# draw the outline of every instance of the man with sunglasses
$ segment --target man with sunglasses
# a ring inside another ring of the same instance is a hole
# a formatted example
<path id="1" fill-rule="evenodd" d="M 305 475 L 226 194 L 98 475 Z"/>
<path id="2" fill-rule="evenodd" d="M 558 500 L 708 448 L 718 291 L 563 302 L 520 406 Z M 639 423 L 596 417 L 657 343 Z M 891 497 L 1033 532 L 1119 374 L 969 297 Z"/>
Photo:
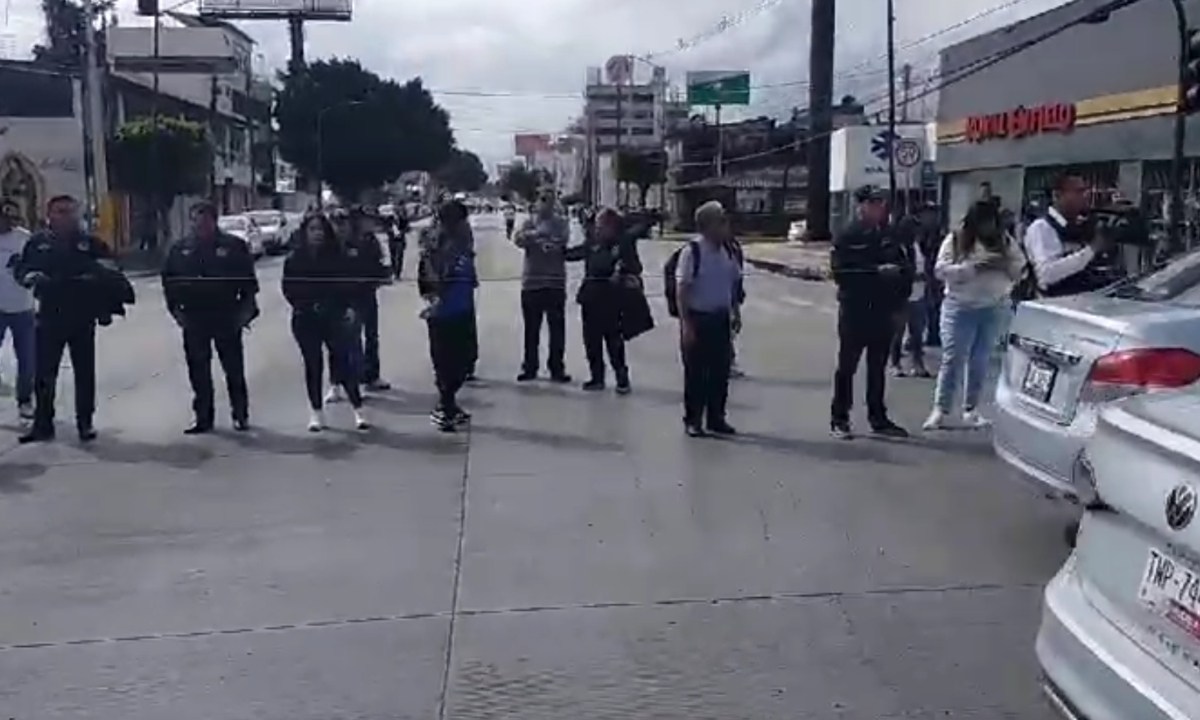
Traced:
<path id="1" fill-rule="evenodd" d="M 34 298 L 32 292 L 18 283 L 10 272 L 2 271 L 0 275 L 0 344 L 6 334 L 11 332 L 17 363 L 16 396 L 19 414 L 22 420 L 32 420 L 34 415 L 33 398 L 35 350 L 35 335 Z M 8 197 L 0 200 L 0 267 L 7 269 L 18 261 L 30 236 L 29 231 L 20 225 L 20 207 Z"/>

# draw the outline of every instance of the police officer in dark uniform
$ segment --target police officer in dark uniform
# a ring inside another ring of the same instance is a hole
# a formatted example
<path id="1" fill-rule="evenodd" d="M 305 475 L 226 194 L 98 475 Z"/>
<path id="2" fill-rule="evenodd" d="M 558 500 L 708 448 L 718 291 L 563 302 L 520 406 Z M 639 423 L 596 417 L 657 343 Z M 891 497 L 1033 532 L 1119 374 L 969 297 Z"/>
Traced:
<path id="1" fill-rule="evenodd" d="M 96 287 L 102 263 L 112 257 L 105 243 L 83 231 L 75 199 L 64 195 L 52 198 L 47 205 L 47 229 L 37 233 L 27 243 L 12 269 L 17 282 L 32 289 L 39 302 L 36 327 L 35 394 L 36 405 L 34 422 L 29 432 L 19 438 L 21 443 L 44 442 L 54 439 L 55 398 L 58 375 L 64 349 L 69 351 L 75 382 L 76 425 L 80 441 L 89 442 L 96 438 L 93 420 L 95 405 L 95 335 L 98 305 Z"/>
<path id="2" fill-rule="evenodd" d="M 242 433 L 249 429 L 249 402 L 244 363 L 243 331 L 258 314 L 255 297 L 259 289 L 252 254 L 243 240 L 218 230 L 216 206 L 203 201 L 192 208 L 193 232 L 171 248 L 161 274 L 167 308 L 182 330 L 189 379 L 193 392 L 194 423 L 184 432 L 190 435 L 208 433 L 213 429 L 215 412 L 211 364 L 214 347 L 225 375 L 234 429 Z"/>
<path id="3" fill-rule="evenodd" d="M 853 379 L 864 350 L 867 357 L 867 395 L 868 417 L 872 432 L 883 437 L 904 438 L 909 434 L 889 418 L 884 400 L 887 360 L 898 314 L 904 309 L 912 287 L 914 269 L 908 260 L 903 243 L 888 222 L 888 209 L 884 193 L 874 186 L 866 186 L 854 192 L 858 205 L 858 216 L 835 241 L 831 253 L 831 269 L 838 288 L 839 311 L 837 328 L 839 344 L 831 408 L 831 432 L 836 437 L 847 439 L 853 437 L 849 415 L 852 405 Z"/>

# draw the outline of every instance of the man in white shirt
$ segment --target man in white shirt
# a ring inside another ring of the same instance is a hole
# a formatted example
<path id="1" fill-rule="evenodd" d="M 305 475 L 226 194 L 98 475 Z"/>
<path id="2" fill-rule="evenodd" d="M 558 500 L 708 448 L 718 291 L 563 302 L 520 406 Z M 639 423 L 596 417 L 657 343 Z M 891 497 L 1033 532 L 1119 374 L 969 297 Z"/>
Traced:
<path id="1" fill-rule="evenodd" d="M 0 279 L 0 344 L 8 332 L 12 333 L 14 352 L 17 359 L 17 374 L 16 395 L 21 419 L 32 420 L 34 411 L 32 400 L 34 378 L 35 342 L 34 298 L 31 290 L 19 284 L 14 277 L 11 264 L 20 256 L 30 236 L 29 232 L 19 225 L 19 207 L 11 199 L 0 199 Z"/>
<path id="2" fill-rule="evenodd" d="M 1053 204 L 1044 215 L 1032 222 L 1025 231 L 1023 246 L 1031 264 L 1039 295 L 1052 296 L 1070 295 L 1097 289 L 1108 282 L 1103 280 L 1091 281 L 1089 269 L 1096 260 L 1110 250 L 1111 242 L 1103 236 L 1092 236 L 1088 229 L 1079 219 L 1087 204 L 1087 185 L 1080 174 L 1068 171 L 1062 174 L 1055 183 Z"/>

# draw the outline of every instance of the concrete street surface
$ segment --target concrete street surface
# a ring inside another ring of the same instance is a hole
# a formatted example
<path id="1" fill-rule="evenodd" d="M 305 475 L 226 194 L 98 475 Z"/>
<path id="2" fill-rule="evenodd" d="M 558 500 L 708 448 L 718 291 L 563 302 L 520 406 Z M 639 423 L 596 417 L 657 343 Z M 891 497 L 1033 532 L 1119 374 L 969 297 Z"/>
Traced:
<path id="1" fill-rule="evenodd" d="M 254 433 L 234 435 L 222 409 L 218 435 L 185 439 L 190 401 L 178 332 L 166 314 L 155 278 L 139 280 L 139 305 L 100 336 L 99 440 L 85 449 L 73 437 L 69 372 L 61 387 L 58 443 L 18 448 L 14 407 L 5 403 L 0 452 L 0 718 L 130 720 L 635 719 L 726 720 L 956 718 L 1046 720 L 1033 652 L 1042 586 L 1062 561 L 1065 512 L 1006 476 L 983 434 L 949 432 L 905 442 L 835 441 L 826 434 L 835 313 L 831 285 L 754 274 L 740 356 L 749 376 L 733 387 L 730 419 L 744 434 L 733 441 L 686 439 L 681 431 L 681 380 L 674 324 L 665 316 L 659 270 L 671 244 L 643 243 L 648 285 L 660 327 L 630 347 L 634 394 L 585 394 L 577 387 L 515 384 L 520 359 L 519 254 L 503 240 L 499 216 L 476 217 L 480 270 L 481 384 L 464 395 L 476 418 L 470 432 L 444 437 L 428 424 L 433 392 L 409 249 L 404 282 L 382 290 L 383 368 L 397 389 L 369 399 L 376 430 L 354 433 L 346 406 L 330 407 L 331 431 L 310 436 L 300 366 L 279 288 L 280 260 L 260 264 L 262 314 L 247 338 Z M 929 409 L 931 382 L 895 379 L 889 392 L 894 418 L 915 430 Z M 569 371 L 585 380 L 577 305 L 568 313 Z"/>

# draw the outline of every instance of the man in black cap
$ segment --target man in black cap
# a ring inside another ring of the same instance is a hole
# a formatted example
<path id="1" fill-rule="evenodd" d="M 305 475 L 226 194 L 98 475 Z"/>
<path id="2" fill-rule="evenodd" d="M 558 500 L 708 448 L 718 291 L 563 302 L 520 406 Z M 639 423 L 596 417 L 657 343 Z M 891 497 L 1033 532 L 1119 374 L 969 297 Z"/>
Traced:
<path id="1" fill-rule="evenodd" d="M 909 434 L 889 418 L 884 400 L 888 353 L 898 314 L 905 308 L 913 281 L 913 269 L 907 259 L 903 244 L 888 223 L 888 209 L 884 193 L 874 186 L 866 186 L 854 192 L 858 205 L 857 218 L 837 237 L 831 252 L 831 270 L 838 289 L 839 310 L 838 323 L 839 346 L 831 407 L 831 432 L 836 437 L 847 439 L 853 437 L 849 415 L 853 402 L 853 379 L 864 350 L 867 356 L 867 402 L 869 423 L 874 434 L 892 438 L 906 438 Z"/>

